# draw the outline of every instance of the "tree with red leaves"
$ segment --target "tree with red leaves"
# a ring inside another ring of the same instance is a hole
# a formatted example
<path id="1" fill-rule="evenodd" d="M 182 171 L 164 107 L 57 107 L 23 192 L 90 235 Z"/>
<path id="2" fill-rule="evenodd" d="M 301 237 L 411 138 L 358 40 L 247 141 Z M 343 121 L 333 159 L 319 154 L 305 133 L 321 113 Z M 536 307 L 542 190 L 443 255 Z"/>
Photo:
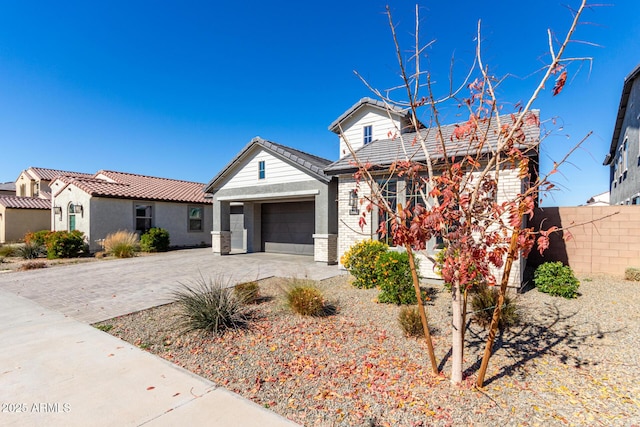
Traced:
<path id="1" fill-rule="evenodd" d="M 420 64 L 423 48 L 418 41 L 419 28 L 418 9 L 416 9 L 414 72 L 408 72 L 403 59 L 389 8 L 387 12 L 403 83 L 400 88 L 407 91 L 404 102 L 392 99 L 389 91 L 382 92 L 369 87 L 392 110 L 401 107 L 410 111 L 413 132 L 403 133 L 399 128 L 394 136 L 405 155 L 385 168 L 360 161 L 357 153 L 342 134 L 358 171 L 355 175 L 358 187 L 366 186 L 368 191 L 358 191 L 367 209 L 360 219 L 361 227 L 367 223 L 366 213 L 375 209 L 386 214 L 389 222 L 381 222 L 378 233 L 407 251 L 412 269 L 414 284 L 433 371 L 437 373 L 438 369 L 420 291 L 414 260 L 415 253 L 424 250 L 431 239 L 438 238 L 444 242 L 441 270 L 444 281 L 451 285 L 452 319 L 452 383 L 460 383 L 463 378 L 463 358 L 467 292 L 479 282 L 499 288 L 499 300 L 495 309 L 476 385 L 482 387 L 504 301 L 515 261 L 529 253 L 536 242 L 540 251 L 548 248 L 549 236 L 556 228 L 536 232 L 526 226 L 526 219 L 532 217 L 539 193 L 553 188 L 548 176 L 538 176 L 535 162 L 540 142 L 540 115 L 532 106 L 551 76 L 560 73 L 552 90 L 554 97 L 563 90 L 567 77 L 567 68 L 575 58 L 563 58 L 586 4 L 582 0 L 564 40 L 554 47 L 549 36 L 550 62 L 544 68 L 539 83 L 527 101 L 508 114 L 502 109 L 495 92 L 498 80 L 489 74 L 482 61 L 479 23 L 476 54 L 476 63 L 459 89 L 438 100 L 434 94 L 429 72 L 422 71 Z M 407 194 L 413 195 L 410 201 L 392 206 L 384 196 L 385 188 L 380 182 L 381 176 L 402 178 L 408 187 Z M 439 107 L 445 101 L 456 102 L 468 117 L 466 121 L 451 127 L 442 126 Z M 517 193 L 507 193 L 502 185 L 503 180 L 516 178 L 523 185 Z M 432 126 L 428 128 L 423 125 L 425 115 Z M 461 101 L 460 96 L 466 89 L 469 93 Z"/>

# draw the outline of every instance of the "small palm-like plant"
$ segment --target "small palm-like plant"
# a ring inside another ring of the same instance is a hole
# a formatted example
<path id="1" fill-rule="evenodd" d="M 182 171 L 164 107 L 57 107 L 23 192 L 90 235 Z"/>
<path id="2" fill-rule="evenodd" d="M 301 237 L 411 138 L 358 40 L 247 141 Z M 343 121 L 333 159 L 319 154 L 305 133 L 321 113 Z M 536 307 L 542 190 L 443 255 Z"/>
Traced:
<path id="1" fill-rule="evenodd" d="M 106 252 L 118 258 L 127 258 L 135 256 L 139 246 L 137 234 L 135 233 L 124 230 L 120 230 L 107 236 L 104 240 L 104 248 Z"/>
<path id="2" fill-rule="evenodd" d="M 182 285 L 182 288 L 172 293 L 180 308 L 179 321 L 185 332 L 189 332 L 199 330 L 215 334 L 219 334 L 229 329 L 248 327 L 251 316 L 251 311 L 221 279 L 206 279 L 201 276 L 198 280 L 188 285 Z"/>
<path id="3" fill-rule="evenodd" d="M 30 260 L 32 259 L 36 259 L 42 256 L 46 253 L 44 246 L 36 243 L 31 242 L 27 242 L 17 248 L 16 251 L 17 254 L 24 259 Z"/>

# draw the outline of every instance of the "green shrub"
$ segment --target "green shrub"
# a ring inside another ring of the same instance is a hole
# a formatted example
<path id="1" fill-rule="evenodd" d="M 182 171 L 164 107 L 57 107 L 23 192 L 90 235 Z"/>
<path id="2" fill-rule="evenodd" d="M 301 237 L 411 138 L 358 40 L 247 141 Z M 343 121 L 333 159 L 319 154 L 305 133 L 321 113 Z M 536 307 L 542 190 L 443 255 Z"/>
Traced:
<path id="1" fill-rule="evenodd" d="M 355 279 L 352 284 L 359 288 L 373 288 L 377 286 L 377 276 L 375 270 L 376 261 L 380 254 L 387 252 L 388 246 L 383 242 L 372 240 L 363 240 L 350 247 L 348 251 L 341 257 L 341 262 L 344 266 Z"/>
<path id="2" fill-rule="evenodd" d="M 424 332 L 422 325 L 419 311 L 418 306 L 406 306 L 401 308 L 400 313 L 399 311 L 398 321 L 404 333 L 407 337 L 418 337 L 423 336 Z"/>
<path id="3" fill-rule="evenodd" d="M 409 263 L 408 254 L 404 252 L 389 251 L 379 255 L 375 267 L 375 272 L 378 284 L 381 291 L 378 297 L 378 301 L 382 303 L 403 304 L 416 304 L 417 300 L 414 287 Z M 416 269 L 419 267 L 416 259 Z"/>
<path id="4" fill-rule="evenodd" d="M 234 291 L 237 298 L 241 301 L 246 304 L 252 304 L 257 302 L 259 298 L 259 284 L 255 281 L 250 281 L 252 282 L 240 283 L 234 287 Z"/>
<path id="5" fill-rule="evenodd" d="M 563 263 L 559 262 L 547 262 L 540 265 L 536 270 L 534 274 L 534 282 L 538 290 L 542 292 L 547 293 L 553 296 L 561 296 L 567 298 L 574 298 L 578 296 L 578 292 L 579 282 L 569 266 L 564 266 Z"/>
<path id="6" fill-rule="evenodd" d="M 229 329 L 248 327 L 251 312 L 246 307 L 225 284 L 221 279 L 206 279 L 202 277 L 189 285 L 182 285 L 182 289 L 175 291 L 173 295 L 180 309 L 178 316 L 180 324 L 186 332 L 200 330 L 218 335 Z"/>
<path id="7" fill-rule="evenodd" d="M 45 246 L 48 237 L 52 232 L 49 230 L 39 230 L 41 231 L 27 233 L 24 238 L 25 242 L 29 244 L 34 244 L 40 246 Z"/>
<path id="8" fill-rule="evenodd" d="M 25 242 L 24 244 L 16 248 L 16 252 L 18 256 L 22 257 L 24 259 L 35 259 L 40 257 L 44 255 L 46 251 L 45 247 L 34 242 Z"/>
<path id="9" fill-rule="evenodd" d="M 625 280 L 636 281 L 640 281 L 640 268 L 634 268 L 630 267 L 625 269 Z"/>
<path id="10" fill-rule="evenodd" d="M 142 235 L 140 239 L 140 247 L 142 251 L 147 252 L 164 252 L 168 250 L 170 243 L 170 239 L 168 231 L 164 229 L 154 227 Z"/>
<path id="11" fill-rule="evenodd" d="M 119 230 L 106 236 L 103 243 L 105 251 L 106 252 L 118 258 L 127 258 L 135 256 L 138 249 L 138 238 L 136 233 L 123 230 Z"/>
<path id="12" fill-rule="evenodd" d="M 296 280 L 285 289 L 285 295 L 287 306 L 294 312 L 301 315 L 310 316 L 320 316 L 328 314 L 327 305 L 322 291 L 315 286 L 311 281 L 301 281 Z"/>
<path id="13" fill-rule="evenodd" d="M 490 287 L 486 285 L 478 285 L 472 293 L 471 297 L 472 317 L 475 322 L 485 329 L 491 324 L 493 313 L 498 301 L 499 291 L 498 287 Z M 518 307 L 509 295 L 505 295 L 500 318 L 498 324 L 498 329 L 502 331 L 517 324 L 519 320 L 519 316 Z"/>
<path id="14" fill-rule="evenodd" d="M 0 256 L 3 257 L 11 257 L 16 255 L 16 252 L 17 248 L 11 245 L 3 245 L 5 246 L 0 246 Z"/>
<path id="15" fill-rule="evenodd" d="M 78 230 L 72 231 L 59 231 L 51 232 L 47 235 L 46 240 L 47 258 L 51 259 L 64 258 L 70 258 L 77 257 L 84 253 L 87 249 L 84 237 L 84 233 Z"/>

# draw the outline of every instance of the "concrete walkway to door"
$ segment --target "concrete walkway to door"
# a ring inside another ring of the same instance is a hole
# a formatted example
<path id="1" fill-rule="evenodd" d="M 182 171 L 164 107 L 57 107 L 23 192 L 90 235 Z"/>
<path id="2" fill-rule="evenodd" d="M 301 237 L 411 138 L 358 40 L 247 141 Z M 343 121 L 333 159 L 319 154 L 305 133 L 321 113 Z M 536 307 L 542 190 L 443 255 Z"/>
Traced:
<path id="1" fill-rule="evenodd" d="M 128 259 L 106 260 L 27 271 L 0 274 L 0 289 L 6 290 L 83 322 L 92 323 L 171 302 L 171 291 L 202 277 L 220 278 L 229 285 L 269 277 L 294 277 L 321 280 L 345 273 L 337 267 L 314 262 L 312 257 L 278 254 L 260 253 L 219 256 L 212 254 L 210 248 L 180 250 Z"/>

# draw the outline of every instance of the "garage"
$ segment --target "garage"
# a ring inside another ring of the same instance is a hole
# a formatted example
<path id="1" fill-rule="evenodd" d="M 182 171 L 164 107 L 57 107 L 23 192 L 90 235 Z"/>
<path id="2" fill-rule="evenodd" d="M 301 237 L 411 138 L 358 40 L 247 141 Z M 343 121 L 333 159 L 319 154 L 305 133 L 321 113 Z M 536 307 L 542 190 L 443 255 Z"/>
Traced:
<path id="1" fill-rule="evenodd" d="M 263 203 L 261 211 L 261 233 L 262 251 L 266 252 L 305 255 L 314 255 L 314 243 L 313 236 L 315 228 L 315 203 L 311 201 L 302 201 L 298 202 L 270 203 Z"/>

